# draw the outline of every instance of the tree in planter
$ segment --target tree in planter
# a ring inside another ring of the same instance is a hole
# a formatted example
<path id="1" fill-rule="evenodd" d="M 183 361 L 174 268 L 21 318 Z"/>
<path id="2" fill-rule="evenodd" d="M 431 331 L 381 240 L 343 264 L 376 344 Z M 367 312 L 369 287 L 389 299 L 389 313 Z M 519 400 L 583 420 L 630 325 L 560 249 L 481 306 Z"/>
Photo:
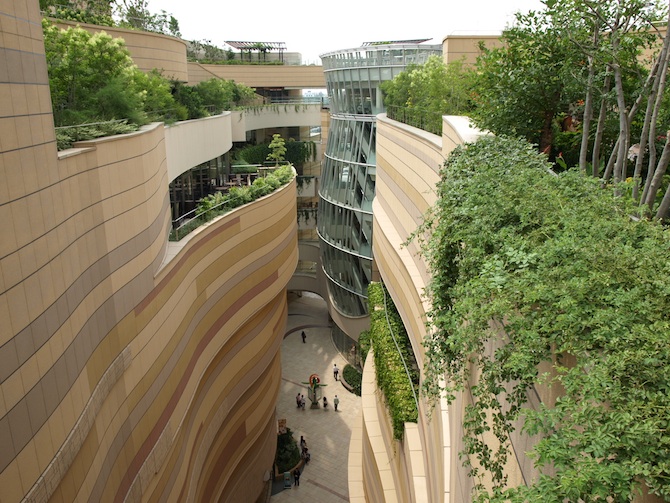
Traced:
<path id="1" fill-rule="evenodd" d="M 471 97 L 472 93 L 473 72 L 465 68 L 462 61 L 456 61 L 445 64 L 440 56 L 433 55 L 422 65 L 411 65 L 392 80 L 383 82 L 381 86 L 385 105 L 391 114 L 395 109 L 402 110 L 408 122 L 420 122 L 417 120 L 413 121 L 412 117 L 424 116 L 425 123 L 434 131 L 437 127 L 441 132 L 442 120 L 442 115 L 467 115 L 472 111 L 473 105 Z"/>
<path id="2" fill-rule="evenodd" d="M 311 141 L 304 142 L 302 141 L 296 141 L 290 138 L 284 145 L 286 149 L 284 160 L 289 163 L 297 166 L 310 160 L 314 160 L 316 156 L 316 144 Z M 269 158 L 267 157 L 271 152 L 269 144 L 264 144 L 246 146 L 238 151 L 235 158 L 248 164 L 261 164 Z"/>
<path id="3" fill-rule="evenodd" d="M 173 16 L 162 9 L 161 14 L 153 14 L 148 10 L 148 0 L 118 0 L 116 4 L 117 10 L 117 14 L 121 19 L 121 26 L 135 29 L 160 33 L 177 37 L 181 37 L 178 20 Z"/>
<path id="4" fill-rule="evenodd" d="M 273 140 L 269 143 L 270 152 L 267 157 L 267 160 L 271 160 L 275 162 L 275 167 L 278 167 L 280 162 L 283 161 L 287 150 L 285 146 L 285 142 L 283 138 L 278 134 L 273 134 Z"/>
<path id="5" fill-rule="evenodd" d="M 525 15 L 517 14 L 517 26 L 505 30 L 502 37 L 503 47 L 489 49 L 482 47 L 483 52 L 476 64 L 474 91 L 475 108 L 471 116 L 478 127 L 499 134 L 524 137 L 532 143 L 537 144 L 540 151 L 549 153 L 554 142 L 555 122 L 561 112 L 567 112 L 570 104 L 581 98 L 582 78 L 579 69 L 583 56 L 576 51 L 569 38 L 561 36 L 546 13 L 530 13 Z"/>
<path id="6" fill-rule="evenodd" d="M 242 84 L 238 84 L 231 80 L 213 78 L 199 83 L 192 89 L 200 96 L 200 100 L 204 106 L 213 106 L 217 113 L 223 110 L 229 110 L 234 107 L 241 106 L 252 101 L 255 96 L 254 90 L 251 88 Z"/>
<path id="7" fill-rule="evenodd" d="M 103 33 L 93 35 L 80 28 L 70 28 L 64 31 L 44 19 L 43 24 L 45 47 L 54 117 L 56 125 L 60 125 L 115 118 L 119 119 L 124 117 L 111 117 L 99 110 L 101 103 L 95 96 L 109 84 L 121 89 L 121 95 L 118 99 L 127 101 L 137 108 L 140 98 L 130 86 L 116 85 L 130 79 L 133 71 L 133 63 L 122 41 Z"/>
<path id="8" fill-rule="evenodd" d="M 496 134 L 519 135 L 538 145 L 540 150 L 549 153 L 558 166 L 579 165 L 581 170 L 602 178 L 604 183 L 620 184 L 632 177 L 632 190 L 621 190 L 621 194 L 628 194 L 640 205 L 639 214 L 666 219 L 670 213 L 670 188 L 664 179 L 670 159 L 670 141 L 665 133 L 670 125 L 667 119 L 667 77 L 670 60 L 670 39 L 657 29 L 656 22 L 664 19 L 667 26 L 670 14 L 667 3 L 642 0 L 606 0 L 599 2 L 585 2 L 581 0 L 549 0 L 543 12 L 517 16 L 517 26 L 502 33 L 504 47 L 485 51 L 478 63 L 474 97 L 477 104 L 473 117 L 475 124 Z M 642 50 L 654 48 L 653 56 L 647 60 L 641 58 Z"/>

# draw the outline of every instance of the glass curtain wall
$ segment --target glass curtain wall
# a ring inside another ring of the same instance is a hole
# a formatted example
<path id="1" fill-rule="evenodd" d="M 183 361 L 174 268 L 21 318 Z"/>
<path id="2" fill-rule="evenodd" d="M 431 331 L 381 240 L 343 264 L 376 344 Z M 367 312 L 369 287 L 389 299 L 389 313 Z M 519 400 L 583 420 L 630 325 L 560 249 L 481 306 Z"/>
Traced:
<path id="1" fill-rule="evenodd" d="M 399 44 L 365 45 L 357 49 L 339 51 L 321 55 L 331 107 L 331 122 L 319 193 L 318 233 L 324 271 L 328 279 L 329 292 L 338 310 L 347 316 L 358 317 L 367 315 L 367 287 L 372 278 L 372 202 L 374 198 L 376 177 L 375 134 L 375 115 L 384 112 L 380 83 L 393 78 L 411 64 L 422 64 L 430 55 L 441 54 L 441 45 Z"/>

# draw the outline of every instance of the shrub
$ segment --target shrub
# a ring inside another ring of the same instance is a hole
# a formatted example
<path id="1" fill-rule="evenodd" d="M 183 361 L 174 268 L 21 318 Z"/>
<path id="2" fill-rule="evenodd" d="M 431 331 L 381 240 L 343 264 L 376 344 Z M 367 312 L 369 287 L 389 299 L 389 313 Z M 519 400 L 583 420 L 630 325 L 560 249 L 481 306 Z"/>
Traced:
<path id="1" fill-rule="evenodd" d="M 354 392 L 357 396 L 361 396 L 362 374 L 360 371 L 351 365 L 347 364 L 343 369 L 343 379 L 350 385 Z"/>
<path id="2" fill-rule="evenodd" d="M 290 428 L 287 428 L 285 433 L 280 433 L 277 438 L 277 448 L 275 462 L 279 473 L 289 471 L 299 463 L 300 459 L 300 452 L 296 441 Z"/>
<path id="3" fill-rule="evenodd" d="M 240 187 L 232 187 L 228 194 L 218 193 L 209 195 L 199 201 L 195 218 L 177 230 L 173 229 L 170 234 L 170 240 L 176 242 L 201 225 L 237 207 L 244 205 L 272 192 L 290 181 L 294 175 L 293 166 L 285 165 L 269 173 L 266 177 L 256 179 L 251 187 L 246 186 Z"/>
<path id="4" fill-rule="evenodd" d="M 417 422 L 418 413 L 413 386 L 418 386 L 419 379 L 417 366 L 407 334 L 401 319 L 390 297 L 386 292 L 383 284 L 372 282 L 368 288 L 368 299 L 371 322 L 370 337 L 375 363 L 377 383 L 385 398 L 393 426 L 394 438 L 400 440 L 403 436 L 405 422 Z"/>

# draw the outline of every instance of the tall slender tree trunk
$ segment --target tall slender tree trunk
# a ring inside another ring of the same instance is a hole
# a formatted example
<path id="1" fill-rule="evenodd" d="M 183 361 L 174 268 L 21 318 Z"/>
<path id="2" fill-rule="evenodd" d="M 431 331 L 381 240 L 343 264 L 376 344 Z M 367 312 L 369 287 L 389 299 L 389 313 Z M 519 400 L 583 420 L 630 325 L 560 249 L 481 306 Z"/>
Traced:
<path id="1" fill-rule="evenodd" d="M 592 157 L 593 175 L 595 178 L 599 177 L 600 161 L 600 157 L 602 146 L 602 139 L 604 134 L 606 117 L 607 117 L 607 101 L 606 96 L 610 86 L 611 75 L 608 67 L 608 72 L 605 77 L 602 90 L 602 95 L 598 120 L 594 141 Z"/>
<path id="2" fill-rule="evenodd" d="M 659 80 L 658 69 L 658 59 L 652 71 L 656 73 L 652 87 L 647 99 L 647 103 L 643 127 L 638 144 L 639 148 L 637 157 L 635 161 L 635 167 L 633 176 L 634 180 L 634 184 L 632 196 L 634 201 L 638 201 L 639 195 L 639 188 L 642 171 L 642 167 L 645 157 L 645 152 L 647 147 L 652 118 L 657 96 Z"/>
<path id="3" fill-rule="evenodd" d="M 550 111 L 545 111 L 543 125 L 540 137 L 539 151 L 550 155 L 551 148 L 553 143 L 553 122 L 555 114 Z"/>
<path id="4" fill-rule="evenodd" d="M 650 194 L 651 183 L 655 175 L 654 171 L 656 167 L 656 152 L 655 148 L 656 130 L 658 118 L 660 112 L 667 80 L 667 73 L 670 62 L 670 36 L 666 33 L 661 53 L 657 61 L 661 60 L 657 67 L 657 77 L 655 80 L 656 89 L 654 107 L 650 121 L 648 138 L 649 150 L 648 166 L 644 189 L 641 199 L 641 203 L 647 205 L 651 210 L 653 207 L 653 202 L 656 198 L 656 193 Z M 670 27 L 670 24 L 665 25 Z"/>
<path id="5" fill-rule="evenodd" d="M 587 158 L 589 142 L 589 137 L 591 121 L 593 114 L 593 84 L 595 71 L 594 64 L 594 60 L 593 56 L 588 56 L 589 66 L 587 84 L 587 89 L 584 104 L 584 112 L 582 124 L 582 138 L 580 147 L 579 164 L 580 172 L 586 173 Z"/>
<path id="6" fill-rule="evenodd" d="M 602 178 L 603 182 L 607 182 L 612 176 L 613 169 L 616 161 L 619 148 L 619 139 L 618 137 L 608 159 L 608 163 L 605 167 L 604 173 Z"/>
<path id="7" fill-rule="evenodd" d="M 659 187 L 661 180 L 667 169 L 668 164 L 670 161 L 670 131 L 666 131 L 666 142 L 657 167 L 652 184 L 657 183 Z M 670 186 L 668 186 L 656 214 L 656 218 L 661 219 L 666 219 L 668 215 L 668 210 L 670 207 Z M 652 205 L 649 210 L 653 210 Z M 650 202 L 653 206 L 653 201 Z"/>
<path id="8" fill-rule="evenodd" d="M 620 66 L 616 62 L 613 66 L 619 121 L 619 129 L 618 146 L 617 150 L 613 176 L 615 183 L 620 182 L 625 179 L 626 172 L 625 172 L 629 142 L 629 124 L 628 115 L 626 111 L 625 97 L 624 93 L 622 76 Z M 616 51 L 617 47 L 613 42 Z"/>
<path id="9" fill-rule="evenodd" d="M 593 109 L 594 91 L 593 87 L 595 78 L 595 57 L 592 53 L 588 55 L 588 67 L 587 88 L 584 103 L 584 114 L 582 126 L 582 138 L 580 148 L 579 167 L 582 172 L 586 172 L 590 132 L 591 124 L 593 116 Z M 592 50 L 596 52 L 600 42 L 600 24 L 597 20 L 593 28 Z M 598 168 L 594 165 L 591 171 L 595 174 Z"/>

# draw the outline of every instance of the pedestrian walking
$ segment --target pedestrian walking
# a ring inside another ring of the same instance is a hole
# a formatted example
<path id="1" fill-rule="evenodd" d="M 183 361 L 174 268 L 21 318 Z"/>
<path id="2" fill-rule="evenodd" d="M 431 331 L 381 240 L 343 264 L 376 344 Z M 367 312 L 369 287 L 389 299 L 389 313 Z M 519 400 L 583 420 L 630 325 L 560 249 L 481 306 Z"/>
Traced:
<path id="1" fill-rule="evenodd" d="M 339 374 L 339 369 L 337 366 L 337 364 L 334 364 L 333 367 L 333 372 L 334 378 L 337 382 Z"/>
<path id="2" fill-rule="evenodd" d="M 323 400 L 323 408 L 326 409 L 328 405 L 327 399 L 324 395 Z"/>
<path id="3" fill-rule="evenodd" d="M 300 443 L 301 449 L 302 450 L 304 451 L 306 448 L 306 442 L 303 435 L 302 437 L 301 435 L 300 439 Z"/>
<path id="4" fill-rule="evenodd" d="M 303 344 L 304 343 L 306 342 L 306 335 L 304 329 L 301 334 Z"/>
<path id="5" fill-rule="evenodd" d="M 304 395 L 301 395 L 300 402 L 300 406 L 302 409 L 303 411 L 305 408 L 305 400 Z"/>
<path id="6" fill-rule="evenodd" d="M 301 406 L 301 395 L 299 392 L 296 396 L 296 403 L 298 408 L 302 407 Z"/>
<path id="7" fill-rule="evenodd" d="M 294 484 L 295 486 L 299 486 L 300 474 L 300 470 L 296 468 L 294 472 Z"/>
<path id="8" fill-rule="evenodd" d="M 338 410 L 339 400 L 338 396 L 336 394 L 333 401 L 334 405 L 335 412 L 336 411 Z"/>

